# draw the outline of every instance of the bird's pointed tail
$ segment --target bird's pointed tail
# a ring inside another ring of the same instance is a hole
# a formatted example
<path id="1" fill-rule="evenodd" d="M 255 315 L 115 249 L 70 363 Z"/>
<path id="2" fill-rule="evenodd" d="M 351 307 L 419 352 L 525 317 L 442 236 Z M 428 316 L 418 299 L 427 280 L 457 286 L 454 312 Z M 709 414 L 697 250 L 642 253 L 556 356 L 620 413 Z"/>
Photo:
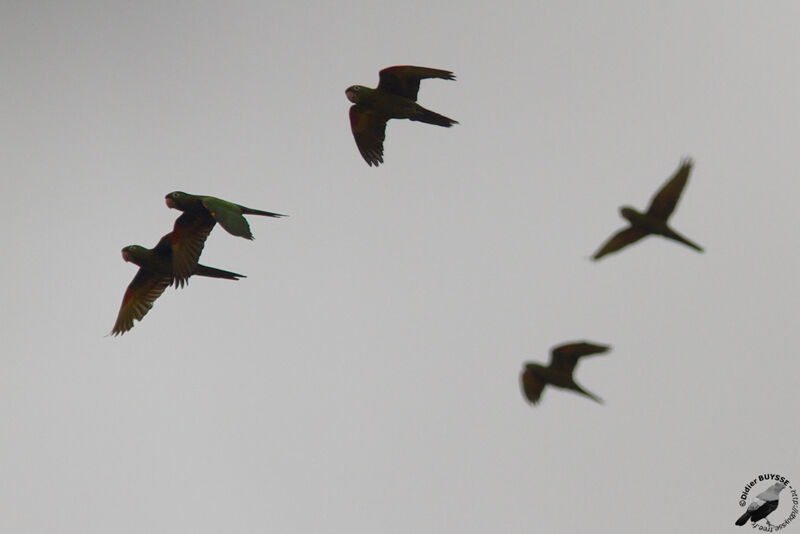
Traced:
<path id="1" fill-rule="evenodd" d="M 597 396 L 589 392 L 576 384 L 577 389 L 575 390 L 578 392 L 584 395 L 601 404 L 603 404 L 603 400 Z"/>
<path id="2" fill-rule="evenodd" d="M 195 275 L 209 277 L 236 280 L 247 276 L 235 273 L 198 264 L 197 268 L 193 274 Z"/>
<path id="3" fill-rule="evenodd" d="M 410 119 L 413 121 L 418 121 L 445 127 L 450 127 L 454 124 L 458 124 L 458 121 L 451 119 L 447 117 L 426 109 L 419 105 L 415 116 Z"/>
<path id="4" fill-rule="evenodd" d="M 242 213 L 245 215 L 256 215 L 272 217 L 278 218 L 282 217 L 286 217 L 287 215 L 276 213 L 259 210 L 243 207 L 242 208 Z"/>
<path id="5" fill-rule="evenodd" d="M 703 248 L 671 229 L 669 229 L 670 233 L 666 236 L 674 240 L 684 244 L 700 252 L 704 252 Z"/>
<path id="6" fill-rule="evenodd" d="M 735 523 L 735 525 L 740 526 L 741 526 L 745 525 L 751 514 L 751 513 L 748 509 Z"/>

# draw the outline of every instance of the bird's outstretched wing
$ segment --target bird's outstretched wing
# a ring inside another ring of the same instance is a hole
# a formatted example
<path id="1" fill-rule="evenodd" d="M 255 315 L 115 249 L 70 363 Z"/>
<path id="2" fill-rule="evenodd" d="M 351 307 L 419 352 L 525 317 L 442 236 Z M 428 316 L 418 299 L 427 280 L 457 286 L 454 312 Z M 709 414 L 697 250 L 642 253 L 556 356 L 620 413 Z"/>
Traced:
<path id="1" fill-rule="evenodd" d="M 176 220 L 171 237 L 173 274 L 176 287 L 183 287 L 196 268 L 206 240 L 210 232 L 216 223 L 215 219 L 208 213 L 197 212 L 185 212 Z"/>
<path id="2" fill-rule="evenodd" d="M 693 165 L 692 159 L 685 159 L 677 170 L 654 196 L 648 209 L 647 215 L 651 215 L 666 221 L 675 209 L 682 192 L 686 184 Z"/>
<path id="3" fill-rule="evenodd" d="M 528 401 L 533 404 L 537 404 L 545 387 L 546 383 L 534 374 L 531 370 L 526 368 L 520 375 L 520 380 L 523 392 Z"/>
<path id="4" fill-rule="evenodd" d="M 377 166 L 383 163 L 383 143 L 385 139 L 385 131 L 387 122 L 387 118 L 382 115 L 364 107 L 359 105 L 352 105 L 349 112 L 351 128 L 355 141 L 360 152 L 365 161 L 371 166 Z"/>
<path id="5" fill-rule="evenodd" d="M 634 243 L 649 234 L 647 232 L 633 227 L 627 227 L 614 235 L 604 243 L 601 247 L 592 257 L 593 260 L 597 260 L 606 255 L 617 251 L 628 245 Z"/>
<path id="6" fill-rule="evenodd" d="M 572 373 L 580 357 L 594 354 L 607 352 L 610 348 L 609 346 L 595 344 L 588 342 L 577 342 L 562 345 L 555 347 L 551 350 L 551 361 L 550 365 L 552 368 Z"/>
<path id="7" fill-rule="evenodd" d="M 123 298 L 116 322 L 111 332 L 114 336 L 123 334 L 133 327 L 133 321 L 142 319 L 152 307 L 154 302 L 172 282 L 172 277 L 140 269 L 127 288 Z"/>
<path id="8" fill-rule="evenodd" d="M 380 71 L 378 89 L 411 99 L 416 101 L 421 79 L 432 78 L 439 78 L 453 81 L 455 77 L 451 71 L 415 66 L 392 66 L 384 69 Z"/>

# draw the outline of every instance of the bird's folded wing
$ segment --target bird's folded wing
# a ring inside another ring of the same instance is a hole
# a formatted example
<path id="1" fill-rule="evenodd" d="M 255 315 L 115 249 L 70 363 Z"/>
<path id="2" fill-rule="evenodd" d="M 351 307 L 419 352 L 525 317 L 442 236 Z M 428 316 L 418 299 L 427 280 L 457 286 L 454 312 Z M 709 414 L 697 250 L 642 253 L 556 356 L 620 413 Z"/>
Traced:
<path id="1" fill-rule="evenodd" d="M 223 200 L 211 197 L 206 197 L 202 202 L 204 206 L 215 220 L 228 232 L 233 235 L 253 240 L 253 237 L 248 222 L 242 215 L 239 206 Z"/>
<path id="2" fill-rule="evenodd" d="M 773 500 L 764 502 L 758 509 L 752 512 L 751 521 L 756 522 L 767 517 L 771 513 L 778 508 L 778 500 Z"/>

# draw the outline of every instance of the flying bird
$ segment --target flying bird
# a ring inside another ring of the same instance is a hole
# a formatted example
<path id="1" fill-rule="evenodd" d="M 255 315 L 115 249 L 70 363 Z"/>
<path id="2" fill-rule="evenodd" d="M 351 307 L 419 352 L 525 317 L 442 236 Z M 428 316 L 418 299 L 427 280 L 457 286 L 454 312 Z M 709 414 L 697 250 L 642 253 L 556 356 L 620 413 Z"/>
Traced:
<path id="1" fill-rule="evenodd" d="M 415 66 L 392 66 L 379 71 L 379 85 L 374 89 L 359 85 L 350 86 L 346 90 L 347 99 L 354 104 L 349 111 L 351 129 L 361 155 L 370 166 L 383 164 L 383 145 L 387 120 L 392 119 L 407 119 L 447 127 L 459 122 L 426 109 L 416 103 L 420 80 L 428 78 L 437 78 L 454 81 L 455 77 L 451 71 Z"/>
<path id="2" fill-rule="evenodd" d="M 666 222 L 674 210 L 688 179 L 693 163 L 688 159 L 683 161 L 678 169 L 654 196 L 646 213 L 640 213 L 630 206 L 624 206 L 620 208 L 620 215 L 629 221 L 630 225 L 612 236 L 594 255 L 592 259 L 597 260 L 606 255 L 617 251 L 651 234 L 656 234 L 682 243 L 702 253 L 702 248 L 675 231 Z"/>
<path id="3" fill-rule="evenodd" d="M 779 499 L 779 494 L 786 486 L 779 482 L 774 484 L 755 498 L 748 507 L 744 514 L 735 522 L 736 525 L 741 526 L 745 525 L 748 519 L 754 523 L 765 518 L 778 507 Z"/>
<path id="4" fill-rule="evenodd" d="M 131 262 L 139 266 L 139 270 L 127 288 L 123 298 L 116 322 L 111 332 L 114 336 L 123 334 L 132 328 L 134 320 L 141 321 L 152 307 L 154 301 L 173 283 L 172 232 L 162 237 L 154 248 L 150 249 L 137 245 L 128 246 L 122 249 L 122 257 L 127 262 Z M 245 277 L 244 275 L 196 264 L 189 276 L 194 275 L 235 280 Z"/>
<path id="5" fill-rule="evenodd" d="M 180 191 L 174 191 L 165 196 L 167 206 L 184 212 L 175 222 L 172 234 L 172 253 L 174 282 L 176 286 L 183 286 L 194 272 L 206 240 L 214 226 L 217 222 L 230 234 L 252 240 L 253 236 L 248 223 L 242 215 L 258 215 L 279 218 L 287 215 L 253 209 L 214 197 L 188 194 Z"/>
<path id="6" fill-rule="evenodd" d="M 584 341 L 565 344 L 555 347 L 551 351 L 551 360 L 549 366 L 545 366 L 532 362 L 525 363 L 520 378 L 523 392 L 528 401 L 533 404 L 537 404 L 546 385 L 572 390 L 596 401 L 602 403 L 600 398 L 584 389 L 574 381 L 572 374 L 580 358 L 584 356 L 608 352 L 610 346 L 596 344 Z"/>

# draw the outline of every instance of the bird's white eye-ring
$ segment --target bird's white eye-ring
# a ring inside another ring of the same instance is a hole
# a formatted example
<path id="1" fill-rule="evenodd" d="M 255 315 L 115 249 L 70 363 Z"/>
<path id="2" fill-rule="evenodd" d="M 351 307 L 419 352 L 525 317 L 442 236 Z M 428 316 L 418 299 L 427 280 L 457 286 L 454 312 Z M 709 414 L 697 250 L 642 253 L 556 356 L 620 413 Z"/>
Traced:
<path id="1" fill-rule="evenodd" d="M 180 195 L 180 193 L 178 192 L 173 192 L 172 195 L 173 198 L 178 198 Z"/>

